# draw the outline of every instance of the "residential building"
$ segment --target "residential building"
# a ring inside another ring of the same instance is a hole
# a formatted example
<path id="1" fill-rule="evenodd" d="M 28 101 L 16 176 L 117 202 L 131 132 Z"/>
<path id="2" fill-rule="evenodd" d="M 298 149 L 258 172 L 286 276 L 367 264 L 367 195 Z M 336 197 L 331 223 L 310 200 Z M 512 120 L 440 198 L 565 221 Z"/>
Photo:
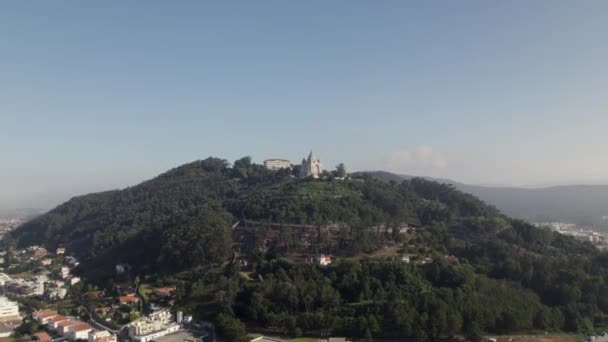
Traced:
<path id="1" fill-rule="evenodd" d="M 31 250 L 32 254 L 35 257 L 39 257 L 43 256 L 47 254 L 47 250 L 45 248 L 39 247 L 37 247 Z"/>
<path id="2" fill-rule="evenodd" d="M 78 277 L 74 277 L 76 276 L 69 278 L 68 281 L 69 285 L 72 286 L 78 283 L 81 279 Z"/>
<path id="3" fill-rule="evenodd" d="M 65 248 L 61 247 L 56 249 L 56 253 L 57 255 L 64 254 L 65 254 Z"/>
<path id="4" fill-rule="evenodd" d="M 330 265 L 332 261 L 330 255 L 321 254 L 318 258 L 319 265 L 324 266 Z"/>
<path id="5" fill-rule="evenodd" d="M 62 279 L 65 279 L 69 277 L 70 271 L 69 267 L 65 266 L 63 266 L 62 268 L 61 266 L 60 275 Z"/>
<path id="6" fill-rule="evenodd" d="M 21 315 L 20 317 L 18 303 L 11 301 L 2 295 L 0 298 L 0 322 L 3 322 L 17 320 L 21 320 Z"/>
<path id="7" fill-rule="evenodd" d="M 155 322 L 137 321 L 132 323 L 132 325 L 129 329 L 129 335 L 133 341 L 138 342 L 148 342 L 154 340 L 158 338 L 177 331 L 181 328 L 179 324 L 173 323 L 167 325 L 159 324 Z"/>
<path id="8" fill-rule="evenodd" d="M 166 297 L 171 297 L 175 291 L 175 287 L 161 287 L 163 288 L 158 288 L 154 290 L 154 294 L 159 297 L 168 298 Z"/>
<path id="9" fill-rule="evenodd" d="M 13 332 L 20 324 L 19 323 L 21 322 L 0 322 L 0 338 L 5 338 L 10 337 L 10 336 Z"/>
<path id="10" fill-rule="evenodd" d="M 138 302 L 139 300 L 139 298 L 134 294 L 127 294 L 129 295 L 121 296 L 119 298 L 119 303 L 122 304 L 133 304 Z"/>
<path id="11" fill-rule="evenodd" d="M 82 322 L 77 322 L 79 323 L 69 327 L 68 332 L 69 330 L 68 337 L 71 341 L 82 340 L 88 340 L 88 336 L 90 331 L 94 329 L 92 327 L 90 324 Z"/>
<path id="12" fill-rule="evenodd" d="M 32 338 L 34 341 L 43 342 L 51 342 L 52 340 L 51 336 L 46 332 L 38 332 L 33 335 Z"/>
<path id="13" fill-rule="evenodd" d="M 50 266 L 52 263 L 52 259 L 47 258 L 42 260 L 41 259 L 41 264 L 44 266 Z"/>
<path id="14" fill-rule="evenodd" d="M 311 151 L 307 159 L 303 159 L 300 170 L 300 177 L 304 178 L 305 177 L 311 177 L 316 178 L 320 177 L 322 170 L 322 164 L 320 160 L 314 156 L 313 152 Z"/>
<path id="15" fill-rule="evenodd" d="M 32 317 L 37 320 L 39 324 L 46 324 L 54 317 L 58 315 L 55 311 L 44 309 L 44 310 L 33 311 Z"/>
<path id="16" fill-rule="evenodd" d="M 263 162 L 263 163 L 266 168 L 270 170 L 290 169 L 291 167 L 291 163 L 289 160 L 283 159 L 268 159 Z"/>
<path id="17" fill-rule="evenodd" d="M 90 330 L 88 334 L 88 342 L 115 342 L 118 340 L 117 339 L 116 335 L 109 332 L 105 330 Z"/>
<path id="18" fill-rule="evenodd" d="M 147 342 L 160 337 L 171 333 L 180 330 L 180 325 L 176 323 L 172 320 L 172 315 L 170 311 L 165 309 L 154 312 L 144 319 L 139 320 L 132 323 L 129 328 L 129 335 L 135 342 Z"/>
<path id="19" fill-rule="evenodd" d="M 70 320 L 66 316 L 58 315 L 47 321 L 46 325 L 49 330 L 56 331 L 58 330 L 59 323 L 64 322 Z"/>
<path id="20" fill-rule="evenodd" d="M 130 265 L 122 263 L 116 265 L 116 273 L 119 274 L 124 274 L 124 273 L 129 271 L 130 267 Z"/>
<path id="21" fill-rule="evenodd" d="M 76 325 L 81 323 L 80 321 L 72 320 L 69 320 L 58 323 L 57 328 L 57 332 L 62 336 L 68 336 L 69 334 L 69 328 Z"/>
<path id="22" fill-rule="evenodd" d="M 3 286 L 8 282 L 12 281 L 12 278 L 6 274 L 4 273 L 0 273 L 0 286 Z"/>

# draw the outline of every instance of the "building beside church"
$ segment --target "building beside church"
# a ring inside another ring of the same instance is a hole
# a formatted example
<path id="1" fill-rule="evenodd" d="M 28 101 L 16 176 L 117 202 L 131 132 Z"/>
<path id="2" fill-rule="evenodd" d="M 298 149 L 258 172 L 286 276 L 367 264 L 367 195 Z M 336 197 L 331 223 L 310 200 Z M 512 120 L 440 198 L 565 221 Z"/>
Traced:
<path id="1" fill-rule="evenodd" d="M 289 160 L 283 159 L 266 159 L 263 164 L 266 168 L 270 170 L 290 169 L 291 167 L 291 163 Z"/>
<path id="2" fill-rule="evenodd" d="M 320 159 L 315 157 L 312 151 L 311 151 L 307 159 L 303 159 L 300 170 L 300 176 L 302 178 L 311 176 L 315 178 L 320 177 L 322 170 L 322 165 Z"/>

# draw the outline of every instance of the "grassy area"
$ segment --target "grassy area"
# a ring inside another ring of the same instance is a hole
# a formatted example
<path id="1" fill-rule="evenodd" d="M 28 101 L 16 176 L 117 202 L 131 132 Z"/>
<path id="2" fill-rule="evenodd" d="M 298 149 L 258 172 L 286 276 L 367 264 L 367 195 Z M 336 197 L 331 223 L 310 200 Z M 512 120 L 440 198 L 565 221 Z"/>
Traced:
<path id="1" fill-rule="evenodd" d="M 239 272 L 240 276 L 244 278 L 244 279 L 249 281 L 253 280 L 250 275 L 251 275 L 251 272 Z"/>
<path id="2" fill-rule="evenodd" d="M 21 278 L 27 280 L 31 280 L 33 277 L 34 276 L 32 272 L 24 272 L 20 273 L 11 275 L 12 278 Z"/>
<path id="3" fill-rule="evenodd" d="M 146 302 L 149 300 L 149 293 L 153 292 L 150 286 L 151 285 L 141 283 L 139 286 L 139 292 Z"/>

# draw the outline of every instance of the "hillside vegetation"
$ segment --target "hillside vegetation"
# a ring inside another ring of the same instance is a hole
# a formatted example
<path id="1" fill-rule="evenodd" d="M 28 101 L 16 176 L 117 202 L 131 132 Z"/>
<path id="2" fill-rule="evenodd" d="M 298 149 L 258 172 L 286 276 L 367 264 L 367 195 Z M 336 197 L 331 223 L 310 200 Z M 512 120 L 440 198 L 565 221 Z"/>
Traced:
<path id="1" fill-rule="evenodd" d="M 511 216 L 536 222 L 545 222 L 558 221 L 574 223 L 580 225 L 591 226 L 599 230 L 608 231 L 608 185 L 569 185 L 534 188 L 484 186 L 465 184 L 448 180 L 441 181 L 452 184 L 458 189 L 464 192 L 469 193 L 495 206 L 503 212 Z M 399 182 L 414 178 L 410 176 L 395 174 L 383 171 L 364 172 L 384 181 L 394 181 Z"/>
<path id="2" fill-rule="evenodd" d="M 178 285 L 177 306 L 197 316 L 214 318 L 221 332 L 231 340 L 243 339 L 244 325 L 267 329 L 291 336 L 342 334 L 350 336 L 425 340 L 463 333 L 476 340 L 483 332 L 504 333 L 538 330 L 581 332 L 608 325 L 608 257 L 590 245 L 507 217 L 491 206 L 448 185 L 420 179 L 386 183 L 367 175 L 349 179 L 338 179 L 329 174 L 321 180 L 293 178 L 288 170 L 271 172 L 245 158 L 230 165 L 223 159 L 210 158 L 175 168 L 151 180 L 127 189 L 77 197 L 20 227 L 12 235 L 20 245 L 41 244 L 48 247 L 65 246 L 82 260 L 82 269 L 111 273 L 115 261 L 129 262 L 138 274 L 151 274 Z M 324 236 L 318 236 L 317 252 L 329 252 L 346 258 L 328 267 L 296 262 L 289 259 L 290 252 L 303 246 L 289 241 L 271 252 L 261 249 L 248 252 L 250 274 L 244 278 L 231 257 L 233 223 L 247 220 L 284 225 L 340 226 L 347 237 L 334 244 L 322 244 Z M 385 246 L 396 246 L 405 254 L 428 258 L 427 264 L 406 263 L 389 259 L 360 258 Z M 415 227 L 410 233 L 402 233 L 397 227 Z"/>

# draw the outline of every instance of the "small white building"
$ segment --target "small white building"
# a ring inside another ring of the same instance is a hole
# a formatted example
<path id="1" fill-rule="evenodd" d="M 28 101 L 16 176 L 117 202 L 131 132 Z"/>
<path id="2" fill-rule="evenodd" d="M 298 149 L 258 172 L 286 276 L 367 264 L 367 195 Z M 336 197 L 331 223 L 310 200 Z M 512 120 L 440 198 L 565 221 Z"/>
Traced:
<path id="1" fill-rule="evenodd" d="M 181 329 L 180 325 L 173 321 L 173 317 L 170 311 L 166 309 L 154 312 L 143 319 L 132 322 L 129 328 L 129 335 L 133 341 L 140 342 L 147 342 L 177 331 Z"/>
<path id="2" fill-rule="evenodd" d="M 265 167 L 270 170 L 290 169 L 291 167 L 291 163 L 289 160 L 283 159 L 268 159 L 263 162 L 264 166 Z"/>
<path id="3" fill-rule="evenodd" d="M 88 342 L 115 342 L 118 340 L 117 339 L 116 335 L 105 330 L 91 330 L 88 334 Z"/>
<path id="4" fill-rule="evenodd" d="M 70 271 L 69 267 L 65 266 L 63 266 L 62 268 L 61 266 L 60 274 L 61 278 L 65 279 L 69 277 Z"/>
<path id="5" fill-rule="evenodd" d="M 117 274 L 124 274 L 124 273 L 129 271 L 130 267 L 130 265 L 122 263 L 118 264 L 117 264 L 115 269 Z"/>
<path id="6" fill-rule="evenodd" d="M 318 258 L 319 265 L 324 266 L 330 265 L 332 261 L 330 255 L 321 254 Z"/>
<path id="7" fill-rule="evenodd" d="M 72 286 L 80 282 L 81 279 L 78 277 L 75 276 L 70 278 L 69 279 L 68 281 L 70 286 Z"/>
<path id="8" fill-rule="evenodd" d="M 0 322 L 15 320 L 21 320 L 21 317 L 19 311 L 18 303 L 11 301 L 7 298 L 1 295 L 0 300 Z"/>
<path id="9" fill-rule="evenodd" d="M 169 334 L 177 331 L 181 329 L 180 325 L 175 323 L 164 325 L 159 326 L 153 323 L 142 321 L 135 321 L 129 330 L 129 334 L 133 341 L 138 342 L 148 342 L 158 338 Z"/>
<path id="10" fill-rule="evenodd" d="M 69 333 L 68 332 L 68 337 L 71 341 L 82 340 L 88 340 L 88 335 L 91 330 L 93 330 L 92 326 L 87 323 L 81 322 L 78 323 L 78 324 L 70 326 L 68 329 Z"/>

